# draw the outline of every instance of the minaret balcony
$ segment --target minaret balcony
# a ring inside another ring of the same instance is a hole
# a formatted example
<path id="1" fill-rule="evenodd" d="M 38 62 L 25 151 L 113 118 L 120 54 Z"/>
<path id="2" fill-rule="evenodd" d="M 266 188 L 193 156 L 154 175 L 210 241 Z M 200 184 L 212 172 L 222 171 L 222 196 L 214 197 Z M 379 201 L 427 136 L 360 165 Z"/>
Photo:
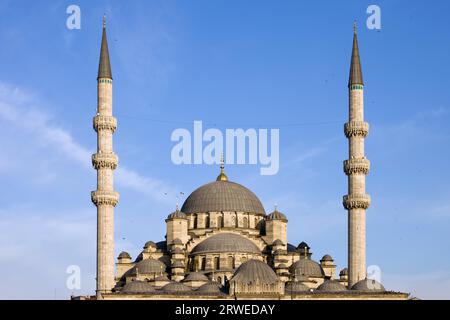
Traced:
<path id="1" fill-rule="evenodd" d="M 347 138 L 358 136 L 366 137 L 368 135 L 369 129 L 369 125 L 367 122 L 361 121 L 350 121 L 344 124 L 344 131 Z"/>
<path id="2" fill-rule="evenodd" d="M 354 159 L 345 160 L 343 163 L 344 172 L 348 175 L 357 174 L 362 174 L 366 175 L 369 173 L 370 167 L 370 162 L 368 159 L 362 158 L 352 158 Z"/>
<path id="3" fill-rule="evenodd" d="M 116 154 L 112 153 L 97 153 L 92 155 L 92 163 L 93 165 L 96 170 L 101 169 L 105 169 L 105 168 L 109 169 L 114 170 L 117 168 L 118 162 L 118 157 Z"/>
<path id="4" fill-rule="evenodd" d="M 116 130 L 117 126 L 117 119 L 112 116 L 98 115 L 93 118 L 93 126 L 95 131 L 97 132 L 100 130 L 109 130 L 113 132 Z"/>
<path id="5" fill-rule="evenodd" d="M 371 200 L 370 196 L 366 194 L 350 194 L 352 195 L 347 195 L 343 197 L 343 205 L 347 210 L 358 209 L 366 209 L 370 206 Z"/>
<path id="6" fill-rule="evenodd" d="M 96 191 L 92 191 L 91 194 L 91 198 L 93 203 L 97 206 L 105 205 L 109 205 L 115 207 L 117 204 L 119 200 L 119 193 L 114 191 L 98 190 Z"/>

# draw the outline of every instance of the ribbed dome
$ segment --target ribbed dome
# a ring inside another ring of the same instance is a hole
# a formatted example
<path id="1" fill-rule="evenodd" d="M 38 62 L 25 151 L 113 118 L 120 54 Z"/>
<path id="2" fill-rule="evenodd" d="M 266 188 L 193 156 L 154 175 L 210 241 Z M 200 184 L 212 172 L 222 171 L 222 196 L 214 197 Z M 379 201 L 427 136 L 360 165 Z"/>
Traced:
<path id="1" fill-rule="evenodd" d="M 191 289 L 185 285 L 181 283 L 177 282 L 171 282 L 162 287 L 162 290 L 169 293 L 176 292 L 184 292 L 191 291 Z"/>
<path id="2" fill-rule="evenodd" d="M 273 284 L 277 282 L 278 278 L 272 268 L 265 263 L 261 261 L 252 259 L 244 263 L 235 271 L 234 275 L 230 281 L 233 282 L 237 282 L 243 284 L 252 284 L 256 283 L 267 284 Z"/>
<path id="3" fill-rule="evenodd" d="M 261 253 L 257 246 L 251 241 L 242 236 L 236 234 L 230 233 L 221 233 L 210 237 L 203 241 L 193 248 L 190 254 L 209 253 L 234 252 L 253 253 Z"/>
<path id="4" fill-rule="evenodd" d="M 268 215 L 267 215 L 266 219 L 269 220 L 278 220 L 287 221 L 287 219 L 285 215 L 277 210 L 274 211 Z"/>
<path id="5" fill-rule="evenodd" d="M 217 294 L 221 293 L 221 289 L 219 284 L 215 282 L 209 282 L 205 284 L 204 284 L 197 289 L 196 292 L 198 292 L 210 294 L 212 293 Z"/>
<path id="6" fill-rule="evenodd" d="M 187 214 L 194 213 L 219 212 L 223 211 L 256 213 L 265 215 L 265 211 L 260 201 L 254 193 L 240 184 L 228 181 L 216 181 L 202 186 L 191 193 L 182 206 L 181 211 Z"/>
<path id="7" fill-rule="evenodd" d="M 131 259 L 131 255 L 130 257 L 129 253 L 123 251 L 119 254 L 118 258 L 121 259 Z"/>
<path id="8" fill-rule="evenodd" d="M 327 280 L 318 287 L 317 290 L 322 291 L 332 292 L 341 291 L 345 291 L 347 290 L 345 286 L 340 283 L 339 281 L 335 280 Z"/>
<path id="9" fill-rule="evenodd" d="M 192 272 L 187 275 L 187 276 L 183 281 L 183 282 L 196 281 L 204 281 L 206 282 L 210 280 L 203 274 L 199 272 Z"/>
<path id="10" fill-rule="evenodd" d="M 352 286 L 351 290 L 363 291 L 366 292 L 384 292 L 386 291 L 383 285 L 377 281 L 372 279 L 365 279 L 358 282 Z"/>
<path id="11" fill-rule="evenodd" d="M 149 293 L 155 291 L 155 289 L 150 283 L 143 281 L 133 281 L 128 283 L 122 288 L 121 292 L 124 293 Z"/>
<path id="12" fill-rule="evenodd" d="M 292 293 L 296 292 L 300 292 L 309 291 L 310 290 L 308 286 L 307 286 L 301 282 L 295 281 L 290 281 L 285 284 L 285 292 Z"/>
<path id="13" fill-rule="evenodd" d="M 136 274 L 136 269 L 139 274 L 153 274 L 157 273 L 158 274 L 166 271 L 167 266 L 162 262 L 158 260 L 152 259 L 144 259 L 146 260 L 142 260 L 135 265 L 132 269 L 132 274 Z"/>
<path id="14" fill-rule="evenodd" d="M 332 257 L 329 255 L 327 254 L 322 257 L 321 261 L 334 261 Z"/>
<path id="15" fill-rule="evenodd" d="M 311 277 L 323 277 L 324 273 L 322 267 L 316 262 L 312 260 L 308 259 L 301 259 L 296 262 L 290 267 L 290 271 L 293 275 L 298 276 L 302 276 L 300 275 Z"/>
<path id="16" fill-rule="evenodd" d="M 174 218 L 181 219 L 186 219 L 186 217 L 185 213 L 184 213 L 178 209 L 175 209 L 177 210 L 173 212 L 169 215 L 168 215 L 167 219 L 176 219 Z"/>

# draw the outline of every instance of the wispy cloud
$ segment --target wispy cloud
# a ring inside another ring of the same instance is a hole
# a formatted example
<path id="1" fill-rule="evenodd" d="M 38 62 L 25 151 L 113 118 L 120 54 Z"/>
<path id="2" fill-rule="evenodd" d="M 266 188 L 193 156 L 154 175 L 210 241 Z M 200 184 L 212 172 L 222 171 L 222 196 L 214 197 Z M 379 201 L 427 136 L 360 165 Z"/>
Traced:
<path id="1" fill-rule="evenodd" d="M 94 151 L 86 148 L 76 141 L 70 133 L 64 129 L 56 125 L 52 116 L 45 110 L 38 98 L 17 87 L 4 84 L 0 84 L 0 118 L 13 125 L 25 130 L 35 138 L 37 138 L 46 146 L 54 149 L 62 153 L 66 157 L 76 162 L 83 167 L 91 169 L 91 156 Z M 152 177 L 144 176 L 125 166 L 120 166 L 117 172 L 116 182 L 122 187 L 128 188 L 145 194 L 158 201 L 167 202 L 167 197 L 164 197 L 162 191 L 174 193 L 175 188 L 163 181 Z M 2 159 L 0 156 L 0 165 L 2 165 Z"/>

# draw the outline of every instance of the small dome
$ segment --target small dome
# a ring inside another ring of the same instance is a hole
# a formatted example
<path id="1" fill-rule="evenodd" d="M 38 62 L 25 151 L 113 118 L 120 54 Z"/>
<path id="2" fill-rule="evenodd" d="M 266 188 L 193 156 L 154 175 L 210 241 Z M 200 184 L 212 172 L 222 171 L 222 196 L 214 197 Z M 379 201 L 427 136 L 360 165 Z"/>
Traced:
<path id="1" fill-rule="evenodd" d="M 187 276 L 183 281 L 183 282 L 196 281 L 204 281 L 206 282 L 210 280 L 203 274 L 199 272 L 192 272 L 187 275 Z"/>
<path id="2" fill-rule="evenodd" d="M 348 274 L 348 268 L 345 268 L 341 270 L 339 274 L 341 276 L 347 276 Z"/>
<path id="3" fill-rule="evenodd" d="M 352 286 L 351 290 L 363 291 L 364 292 L 384 292 L 386 291 L 383 285 L 377 281 L 373 279 L 365 279 L 358 282 Z"/>
<path id="4" fill-rule="evenodd" d="M 124 251 L 123 251 L 119 254 L 118 258 L 121 259 L 131 259 L 131 256 L 129 255 L 130 254 Z"/>
<path id="5" fill-rule="evenodd" d="M 230 252 L 235 253 L 239 252 L 246 253 L 261 253 L 258 247 L 251 241 L 243 236 L 231 233 L 219 233 L 221 234 L 214 235 L 208 238 L 195 246 L 191 252 L 191 254 L 208 253 L 215 253 Z"/>
<path id="6" fill-rule="evenodd" d="M 145 281 L 133 281 L 126 284 L 125 285 L 120 292 L 123 293 L 150 293 L 156 290 L 155 289 L 150 283 L 149 283 Z"/>
<path id="7" fill-rule="evenodd" d="M 309 277 L 324 277 L 324 272 L 321 266 L 316 262 L 312 260 L 308 259 L 301 259 L 296 262 L 290 267 L 290 271 L 293 275 L 298 276 L 303 275 Z"/>
<path id="8" fill-rule="evenodd" d="M 273 243 L 272 245 L 275 246 L 282 246 L 284 245 L 282 241 L 280 239 L 276 239 Z"/>
<path id="9" fill-rule="evenodd" d="M 323 256 L 321 260 L 322 261 L 330 261 L 330 262 L 334 261 L 332 257 L 329 255 L 327 254 Z"/>
<path id="10" fill-rule="evenodd" d="M 302 292 L 306 291 L 310 291 L 310 288 L 301 282 L 295 281 L 290 281 L 285 284 L 285 292 L 289 293 Z"/>
<path id="11" fill-rule="evenodd" d="M 164 263 L 158 260 L 154 259 L 144 259 L 146 260 L 142 260 L 135 265 L 131 270 L 132 270 L 132 274 L 136 274 L 136 269 L 139 274 L 152 274 L 165 272 L 167 267 Z"/>
<path id="12" fill-rule="evenodd" d="M 157 246 L 155 242 L 151 241 L 147 241 L 144 246 L 144 249 L 151 247 L 152 247 L 156 248 Z"/>
<path id="13" fill-rule="evenodd" d="M 310 248 L 306 242 L 301 242 L 297 247 L 297 249 L 303 249 L 305 248 L 310 249 Z"/>
<path id="14" fill-rule="evenodd" d="M 191 291 L 191 289 L 185 285 L 181 283 L 177 282 L 171 282 L 162 287 L 162 290 L 165 292 L 171 293 L 178 292 L 186 292 Z"/>
<path id="15" fill-rule="evenodd" d="M 167 219 L 172 219 L 176 218 L 181 219 L 185 219 L 187 218 L 185 213 L 184 213 L 178 209 L 176 209 L 176 211 L 172 213 L 169 215 L 168 215 Z"/>
<path id="16" fill-rule="evenodd" d="M 332 292 L 341 291 L 345 291 L 347 290 L 345 286 L 340 283 L 339 281 L 335 280 L 327 280 L 318 287 L 317 290 L 322 291 Z"/>
<path id="17" fill-rule="evenodd" d="M 229 211 L 230 212 L 242 212 L 260 214 L 265 214 L 265 211 L 260 201 L 254 193 L 242 185 L 228 181 L 215 181 L 200 187 L 190 194 L 180 210 L 187 214 L 196 213 L 219 212 Z"/>
<path id="18" fill-rule="evenodd" d="M 268 215 L 266 217 L 267 220 L 281 220 L 287 222 L 287 219 L 285 215 L 277 210 L 274 211 Z"/>
<path id="19" fill-rule="evenodd" d="M 256 283 L 267 284 L 273 284 L 277 282 L 278 278 L 274 271 L 267 264 L 263 262 L 258 260 L 252 259 L 242 264 L 238 267 L 230 281 L 245 284 L 252 284 Z"/>
<path id="20" fill-rule="evenodd" d="M 219 283 L 215 282 L 208 282 L 199 287 L 196 291 L 197 292 L 199 292 L 207 294 L 217 294 L 222 293 L 221 288 Z"/>

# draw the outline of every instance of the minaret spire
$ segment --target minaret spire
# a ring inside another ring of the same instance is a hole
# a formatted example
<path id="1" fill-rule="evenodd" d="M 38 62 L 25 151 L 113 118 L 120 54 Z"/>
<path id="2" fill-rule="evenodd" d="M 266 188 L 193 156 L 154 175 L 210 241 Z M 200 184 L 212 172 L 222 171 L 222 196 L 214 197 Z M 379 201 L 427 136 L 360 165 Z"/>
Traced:
<path id="1" fill-rule="evenodd" d="M 366 194 L 365 185 L 365 178 L 369 171 L 370 167 L 370 162 L 365 158 L 364 144 L 366 136 L 368 135 L 369 127 L 368 123 L 364 121 L 364 87 L 361 68 L 355 23 L 354 30 L 353 45 L 350 72 L 348 88 L 349 92 L 349 120 L 344 127 L 345 134 L 349 141 L 349 159 L 344 161 L 344 171 L 348 178 L 348 193 L 343 199 L 343 205 L 348 211 L 348 265 L 349 275 L 348 282 L 349 288 L 357 282 L 366 278 L 366 210 L 369 206 L 371 201 L 370 196 Z"/>
<path id="2" fill-rule="evenodd" d="M 98 79 L 103 78 L 112 79 L 112 74 L 111 70 L 109 54 L 107 38 L 106 29 L 106 16 L 103 16 L 102 40 L 101 45 L 100 57 L 98 73 Z"/>
<path id="3" fill-rule="evenodd" d="M 115 285 L 114 240 L 114 208 L 118 202 L 119 198 L 119 194 L 114 191 L 113 180 L 113 171 L 117 168 L 118 162 L 118 158 L 113 151 L 113 134 L 117 127 L 117 121 L 112 114 L 112 81 L 105 25 L 105 19 L 104 17 L 99 70 L 97 81 L 97 114 L 93 120 L 94 129 L 97 133 L 97 152 L 92 157 L 92 162 L 94 167 L 97 171 L 97 190 L 91 193 L 92 201 L 97 207 L 97 280 L 96 292 L 98 300 L 102 298 L 102 294 L 110 292 Z"/>
<path id="4" fill-rule="evenodd" d="M 361 63 L 359 53 L 358 42 L 357 35 L 356 22 L 355 20 L 354 25 L 353 44 L 350 70 L 349 81 L 348 86 L 355 85 L 355 84 L 364 85 L 362 73 Z"/>

